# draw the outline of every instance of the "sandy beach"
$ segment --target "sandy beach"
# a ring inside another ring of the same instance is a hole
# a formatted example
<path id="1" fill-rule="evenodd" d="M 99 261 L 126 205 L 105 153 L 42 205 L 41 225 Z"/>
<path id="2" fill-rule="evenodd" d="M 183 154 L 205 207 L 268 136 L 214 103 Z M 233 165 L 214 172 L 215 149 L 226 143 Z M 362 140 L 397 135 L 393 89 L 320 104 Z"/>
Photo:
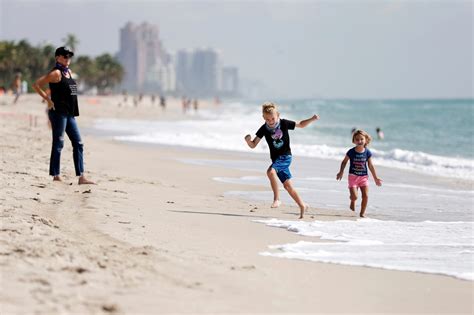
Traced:
<path id="1" fill-rule="evenodd" d="M 1 189 L 0 266 L 1 273 L 0 314 L 148 314 L 185 313 L 189 314 L 334 313 L 414 313 L 473 314 L 473 282 L 440 275 L 395 271 L 267 257 L 259 254 L 273 244 L 296 243 L 306 237 L 258 224 L 252 220 L 276 218 L 296 221 L 298 210 L 294 204 L 287 204 L 278 209 L 270 209 L 268 202 L 251 202 L 223 195 L 228 191 L 254 189 L 268 192 L 268 186 L 252 187 L 215 181 L 214 177 L 262 176 L 263 169 L 261 173 L 185 163 L 181 159 L 231 160 L 237 157 L 252 159 L 250 154 L 169 146 L 150 146 L 122 143 L 87 131 L 98 118 L 178 120 L 182 118 L 179 100 L 171 100 L 165 113 L 158 106 L 145 103 L 136 108 L 130 105 L 117 107 L 121 97 L 80 97 L 80 115 L 78 122 L 83 134 L 86 175 L 98 185 L 78 185 L 74 173 L 71 144 L 66 140 L 61 162 L 63 182 L 53 182 L 48 173 L 51 136 L 39 95 L 23 95 L 17 105 L 11 105 L 12 96 L 0 96 L 1 163 L 0 180 Z M 336 216 L 326 209 L 312 209 L 305 219 L 336 220 Z"/>

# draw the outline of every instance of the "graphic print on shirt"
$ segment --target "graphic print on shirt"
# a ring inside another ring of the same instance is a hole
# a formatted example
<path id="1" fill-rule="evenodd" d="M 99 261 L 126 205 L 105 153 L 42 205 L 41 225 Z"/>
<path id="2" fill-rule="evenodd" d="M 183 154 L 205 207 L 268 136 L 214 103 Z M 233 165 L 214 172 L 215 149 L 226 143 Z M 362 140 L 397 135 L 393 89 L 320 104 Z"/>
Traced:
<path id="1" fill-rule="evenodd" d="M 275 128 L 271 136 L 273 140 L 273 146 L 277 149 L 281 148 L 284 144 L 284 141 L 282 140 L 283 136 L 283 132 L 281 130 L 279 126 L 276 128 Z"/>
<path id="2" fill-rule="evenodd" d="M 355 155 L 353 162 L 353 169 L 355 174 L 363 174 L 367 173 L 366 166 L 366 161 L 367 163 L 366 156 L 367 155 Z"/>
<path id="3" fill-rule="evenodd" d="M 77 95 L 77 85 L 75 84 L 69 84 L 70 89 L 71 91 L 71 95 Z"/>

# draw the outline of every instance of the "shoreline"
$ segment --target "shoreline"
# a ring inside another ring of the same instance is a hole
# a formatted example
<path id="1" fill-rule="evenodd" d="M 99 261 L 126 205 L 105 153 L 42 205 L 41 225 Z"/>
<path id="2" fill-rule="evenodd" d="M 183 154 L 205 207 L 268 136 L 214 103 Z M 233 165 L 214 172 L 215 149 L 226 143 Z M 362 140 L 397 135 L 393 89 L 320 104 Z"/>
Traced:
<path id="1" fill-rule="evenodd" d="M 257 187 L 216 182 L 212 178 L 216 176 L 234 177 L 263 175 L 257 172 L 182 163 L 175 158 L 185 152 L 187 159 L 235 159 L 235 153 L 164 147 L 163 151 L 142 145 L 134 146 L 84 134 L 86 174 L 99 185 L 78 186 L 73 176 L 70 143 L 63 149 L 62 165 L 65 183 L 53 183 L 47 175 L 50 141 L 45 118 L 37 127 L 29 127 L 26 121 L 4 119 L 0 125 L 6 141 L 2 144 L 2 180 L 6 194 L 2 201 L 1 263 L 3 292 L 0 296 L 3 311 L 7 313 L 112 313 L 125 314 L 154 313 L 159 306 L 159 313 L 289 313 L 302 312 L 319 313 L 338 312 L 353 313 L 386 312 L 409 313 L 472 313 L 472 282 L 460 280 L 445 276 L 264 257 L 259 254 L 273 244 L 293 243 L 305 238 L 280 229 L 268 228 L 250 220 L 265 218 L 296 219 L 298 209 L 292 205 L 273 210 L 265 203 L 222 197 L 226 191 L 240 189 L 256 190 Z M 33 101 L 25 105 L 21 100 L 17 107 L 0 105 L 0 111 L 12 111 L 20 114 L 41 111 Z M 88 108 L 80 113 L 88 119 L 79 122 L 80 128 L 104 113 L 101 109 Z M 336 220 L 323 214 L 318 219 Z M 33 301 L 25 306 L 24 299 Z"/>

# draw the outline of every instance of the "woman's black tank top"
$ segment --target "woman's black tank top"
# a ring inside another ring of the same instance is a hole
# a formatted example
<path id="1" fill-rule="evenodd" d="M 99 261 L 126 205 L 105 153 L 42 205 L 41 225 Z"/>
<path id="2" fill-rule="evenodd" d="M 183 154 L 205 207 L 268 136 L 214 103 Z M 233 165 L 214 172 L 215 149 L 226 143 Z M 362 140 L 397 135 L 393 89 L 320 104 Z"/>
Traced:
<path id="1" fill-rule="evenodd" d="M 68 78 L 64 75 L 60 69 L 58 69 L 61 74 L 61 81 L 54 83 L 48 83 L 51 91 L 51 99 L 54 104 L 56 112 L 72 116 L 79 116 L 79 112 L 77 94 L 77 85 L 74 79 Z M 53 68 L 52 71 L 57 69 L 58 68 Z M 70 71 L 69 73 L 70 77 L 71 75 Z"/>

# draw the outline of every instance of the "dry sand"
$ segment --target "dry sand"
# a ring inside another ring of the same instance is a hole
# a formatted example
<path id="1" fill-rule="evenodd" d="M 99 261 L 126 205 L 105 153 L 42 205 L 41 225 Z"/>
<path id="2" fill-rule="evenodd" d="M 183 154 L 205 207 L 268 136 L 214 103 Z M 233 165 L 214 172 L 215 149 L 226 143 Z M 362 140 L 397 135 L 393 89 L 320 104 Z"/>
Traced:
<path id="1" fill-rule="evenodd" d="M 296 219 L 298 210 L 293 204 L 270 210 L 269 204 L 244 201 L 223 196 L 224 192 L 235 189 L 242 190 L 250 188 L 213 181 L 212 177 L 258 175 L 225 168 L 184 164 L 179 158 L 231 159 L 243 153 L 221 152 L 162 146 L 127 145 L 102 137 L 84 135 L 86 175 L 98 185 L 79 186 L 74 176 L 71 145 L 66 141 L 62 157 L 63 183 L 52 182 L 48 172 L 51 137 L 42 103 L 37 95 L 25 95 L 15 107 L 10 96 L 0 97 L 1 162 L 0 179 L 1 190 L 0 265 L 1 275 L 0 314 L 111 314 L 204 313 L 220 314 L 235 313 L 426 313 L 473 314 L 473 282 L 442 276 L 273 258 L 258 255 L 270 245 L 296 242 L 304 237 L 252 222 L 252 219 L 269 218 Z M 166 113 L 146 102 L 137 108 L 130 105 L 118 107 L 120 97 L 80 97 L 81 115 L 78 119 L 80 128 L 91 125 L 94 118 L 107 117 L 149 119 L 181 119 L 179 101 L 171 101 Z M 322 209 L 312 209 L 312 214 L 323 220 L 333 220 L 331 213 Z"/>

